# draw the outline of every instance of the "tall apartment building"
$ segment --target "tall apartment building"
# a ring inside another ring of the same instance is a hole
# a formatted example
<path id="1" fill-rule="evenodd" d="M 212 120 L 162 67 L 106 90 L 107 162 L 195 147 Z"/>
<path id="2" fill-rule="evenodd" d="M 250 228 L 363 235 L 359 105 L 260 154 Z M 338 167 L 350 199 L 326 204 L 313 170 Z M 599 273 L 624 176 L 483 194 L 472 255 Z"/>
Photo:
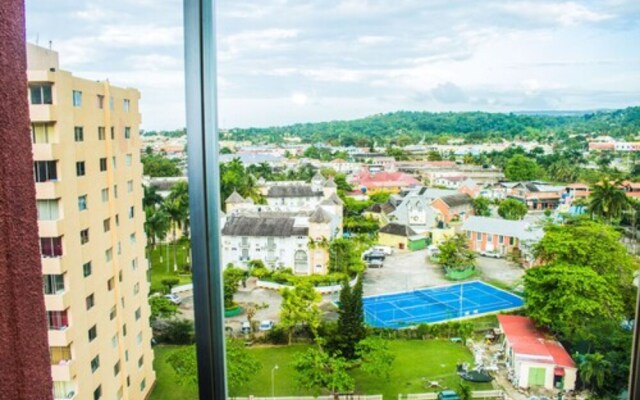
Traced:
<path id="1" fill-rule="evenodd" d="M 44 288 L 55 399 L 76 399 L 80 400 L 115 399 L 137 400 L 147 398 L 155 381 L 149 321 L 150 311 L 147 300 L 148 288 L 146 269 L 142 179 L 139 129 L 138 90 L 113 87 L 106 81 L 93 81 L 74 77 L 70 72 L 59 70 L 57 52 L 28 44 L 28 79 L 39 231 L 42 256 Z"/>

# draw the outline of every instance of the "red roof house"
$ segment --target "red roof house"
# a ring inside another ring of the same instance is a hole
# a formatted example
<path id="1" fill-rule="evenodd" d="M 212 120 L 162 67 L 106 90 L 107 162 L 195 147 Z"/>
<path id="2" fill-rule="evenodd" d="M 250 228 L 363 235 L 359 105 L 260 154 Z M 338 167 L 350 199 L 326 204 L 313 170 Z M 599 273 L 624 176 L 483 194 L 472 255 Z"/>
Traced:
<path id="1" fill-rule="evenodd" d="M 561 344 L 540 330 L 536 328 L 532 320 L 526 317 L 506 315 L 497 315 L 501 330 L 504 334 L 504 347 L 508 365 L 511 370 L 514 385 L 524 388 L 535 387 L 543 387 L 547 389 L 554 389 L 573 390 L 575 386 L 577 368 L 571 357 Z"/>
<path id="2" fill-rule="evenodd" d="M 397 192 L 404 188 L 420 185 L 420 182 L 411 175 L 401 172 L 393 172 L 383 171 L 372 173 L 365 169 L 362 170 L 362 171 L 350 179 L 350 183 L 358 190 L 369 192 L 374 192 L 382 190 Z"/>

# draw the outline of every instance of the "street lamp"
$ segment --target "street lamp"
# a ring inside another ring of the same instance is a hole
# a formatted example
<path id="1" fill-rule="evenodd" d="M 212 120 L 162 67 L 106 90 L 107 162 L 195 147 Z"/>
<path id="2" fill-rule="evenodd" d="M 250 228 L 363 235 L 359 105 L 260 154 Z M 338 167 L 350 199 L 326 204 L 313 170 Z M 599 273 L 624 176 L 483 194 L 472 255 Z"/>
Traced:
<path id="1" fill-rule="evenodd" d="M 272 392 L 272 399 L 276 398 L 275 397 L 275 383 L 274 385 L 275 379 L 275 374 L 274 376 L 275 370 L 279 369 L 278 365 L 277 364 L 272 368 L 271 373 Z"/>

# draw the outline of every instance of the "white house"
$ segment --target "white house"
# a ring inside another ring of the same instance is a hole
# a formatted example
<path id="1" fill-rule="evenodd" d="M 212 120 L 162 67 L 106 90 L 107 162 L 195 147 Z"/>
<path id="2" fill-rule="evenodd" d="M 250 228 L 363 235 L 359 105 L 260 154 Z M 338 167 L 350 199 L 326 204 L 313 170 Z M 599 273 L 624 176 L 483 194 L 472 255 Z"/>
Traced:
<path id="1" fill-rule="evenodd" d="M 500 327 L 505 336 L 503 344 L 512 383 L 517 387 L 526 388 L 533 388 L 538 387 L 550 389 L 574 390 L 576 380 L 577 368 L 571 357 L 561 344 L 538 330 L 530 319 L 522 316 L 506 315 L 497 315 Z"/>

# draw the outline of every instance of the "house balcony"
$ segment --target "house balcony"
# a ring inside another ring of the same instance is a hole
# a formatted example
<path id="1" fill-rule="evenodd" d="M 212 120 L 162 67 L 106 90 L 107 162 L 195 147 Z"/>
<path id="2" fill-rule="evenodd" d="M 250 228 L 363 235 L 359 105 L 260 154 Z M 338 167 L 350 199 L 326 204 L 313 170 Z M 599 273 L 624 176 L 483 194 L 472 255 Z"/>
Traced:
<path id="1" fill-rule="evenodd" d="M 36 105 L 30 105 L 30 118 L 32 122 L 48 122 L 57 120 L 57 108 L 55 105 L 45 104 L 40 104 Z"/>
<path id="2" fill-rule="evenodd" d="M 57 275 L 61 275 L 65 272 L 64 263 L 65 257 L 64 255 L 60 257 L 41 257 L 42 268 L 43 274 Z"/>
<path id="3" fill-rule="evenodd" d="M 67 360 L 55 365 L 51 365 L 51 373 L 53 381 L 72 381 L 77 374 L 77 362 L 74 360 Z M 75 390 L 74 393 L 74 397 L 70 398 L 75 398 Z M 68 397 L 64 397 L 64 399 L 68 399 Z"/>
<path id="4" fill-rule="evenodd" d="M 56 181 L 38 182 L 36 184 L 36 199 L 51 199 L 58 198 L 62 197 L 62 192 L 59 181 L 55 180 Z"/>
<path id="5" fill-rule="evenodd" d="M 56 294 L 45 295 L 45 305 L 46 309 L 51 311 L 55 310 L 62 311 L 70 307 L 71 300 L 70 291 L 66 290 L 62 290 Z"/>

